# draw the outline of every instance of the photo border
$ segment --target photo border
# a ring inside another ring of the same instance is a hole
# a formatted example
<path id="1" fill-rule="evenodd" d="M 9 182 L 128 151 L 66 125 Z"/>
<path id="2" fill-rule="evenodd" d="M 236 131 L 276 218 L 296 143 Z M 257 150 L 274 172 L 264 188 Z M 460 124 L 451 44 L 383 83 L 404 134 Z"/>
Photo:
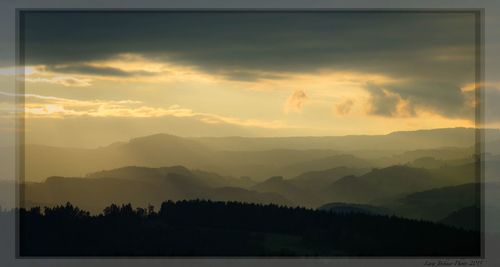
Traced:
<path id="1" fill-rule="evenodd" d="M 361 256 L 357 257 L 347 256 L 296 256 L 292 257 L 272 256 L 268 257 L 246 256 L 225 257 L 213 256 L 195 256 L 191 257 L 177 256 L 22 256 L 20 252 L 19 223 L 20 223 L 19 210 L 16 208 L 15 221 L 16 259 L 142 259 L 189 259 L 193 260 L 228 259 L 254 260 L 285 259 L 295 260 L 299 259 L 306 260 L 368 259 L 454 259 L 485 259 L 485 211 L 484 152 L 485 135 L 484 130 L 484 74 L 485 66 L 484 50 L 485 43 L 484 24 L 484 14 L 485 8 L 15 8 L 16 16 L 16 46 L 16 80 L 15 84 L 16 100 L 16 110 L 24 110 L 25 100 L 24 96 L 25 92 L 25 75 L 24 71 L 25 63 L 24 15 L 28 13 L 47 12 L 61 13 L 82 12 L 92 13 L 97 12 L 144 13 L 166 13 L 175 12 L 192 13 L 228 12 L 232 13 L 239 12 L 245 13 L 252 12 L 258 13 L 262 12 L 269 13 L 302 13 L 306 12 L 323 13 L 360 13 L 364 12 L 371 13 L 471 13 L 475 15 L 475 125 L 475 181 L 479 184 L 476 188 L 477 203 L 480 203 L 480 247 L 480 255 L 471 257 L 416 256 Z M 16 111 L 16 129 L 23 129 L 17 131 L 15 140 L 16 148 L 15 162 L 16 190 L 16 207 L 24 207 L 25 194 L 22 185 L 25 180 L 25 116 Z"/>

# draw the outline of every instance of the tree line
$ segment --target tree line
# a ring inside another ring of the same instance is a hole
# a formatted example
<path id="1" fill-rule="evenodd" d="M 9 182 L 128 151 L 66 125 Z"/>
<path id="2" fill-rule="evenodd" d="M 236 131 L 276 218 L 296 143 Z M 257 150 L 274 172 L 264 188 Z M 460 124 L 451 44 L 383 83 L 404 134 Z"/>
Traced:
<path id="1" fill-rule="evenodd" d="M 480 256 L 480 232 L 468 231 L 430 222 L 400 218 L 393 216 L 371 215 L 359 213 L 339 213 L 295 207 L 235 202 L 221 202 L 205 200 L 165 201 L 157 211 L 152 205 L 146 208 L 133 208 L 131 204 L 117 205 L 113 204 L 105 208 L 101 214 L 93 215 L 70 204 L 54 207 L 19 209 L 20 227 L 20 256 L 211 256 L 428 256 Z"/>

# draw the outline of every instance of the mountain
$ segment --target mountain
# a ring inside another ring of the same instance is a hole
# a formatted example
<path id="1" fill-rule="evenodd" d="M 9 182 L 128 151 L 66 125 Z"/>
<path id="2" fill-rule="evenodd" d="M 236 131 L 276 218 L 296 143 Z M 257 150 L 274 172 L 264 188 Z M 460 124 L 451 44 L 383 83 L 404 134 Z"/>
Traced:
<path id="1" fill-rule="evenodd" d="M 299 188 L 310 191 L 315 192 L 320 192 L 327 186 L 329 186 L 341 178 L 351 175 L 358 176 L 366 173 L 370 170 L 366 169 L 362 169 L 345 167 L 334 167 L 336 168 L 325 169 L 327 170 L 305 172 L 289 180 L 289 182 Z"/>
<path id="2" fill-rule="evenodd" d="M 479 181 L 479 177 L 477 177 L 477 167 L 475 163 L 468 163 L 455 166 L 450 166 L 446 165 L 436 169 L 430 170 L 430 171 L 437 181 L 438 180 L 441 186 L 447 186 L 465 184 L 470 183 L 474 183 Z"/>
<path id="3" fill-rule="evenodd" d="M 203 166 L 212 165 L 211 154 L 212 151 L 197 143 L 183 138 L 164 134 L 159 134 L 151 136 L 133 139 L 126 143 L 120 143 L 94 149 L 62 148 L 51 147 L 35 145 L 27 145 L 25 150 L 26 166 L 26 181 L 42 181 L 45 177 L 52 176 L 83 176 L 88 173 L 98 170 L 117 168 L 124 166 L 134 165 L 151 167 L 155 167 L 177 165 L 182 165 L 204 169 Z"/>
<path id="4" fill-rule="evenodd" d="M 105 207 L 111 203 L 133 203 L 138 206 L 146 207 L 150 204 L 159 205 L 164 198 L 171 199 L 183 198 L 187 195 L 180 190 L 172 186 L 149 183 L 135 180 L 127 180 L 112 178 L 102 178 L 94 179 L 90 178 L 68 177 L 48 177 L 45 182 L 39 183 L 27 183 L 23 185 L 24 195 L 24 200 L 26 205 L 35 206 L 41 204 L 59 205 L 68 202 L 74 203 L 92 212 L 100 212 Z"/>
<path id="5" fill-rule="evenodd" d="M 403 151 L 423 149 L 433 149 L 437 147 L 472 147 L 475 143 L 476 128 L 443 128 L 441 129 L 435 129 L 411 131 L 401 131 L 383 135 L 358 135 L 336 136 L 310 137 L 200 137 L 189 138 L 210 148 L 220 150 L 258 150 L 287 149 L 292 148 L 300 150 L 309 149 L 327 149 L 348 151 L 359 150 L 394 150 Z M 484 133 L 492 138 L 500 139 L 500 130 L 496 129 L 486 129 Z"/>
<path id="6" fill-rule="evenodd" d="M 218 172 L 234 176 L 250 176 L 255 180 L 262 181 L 272 176 L 279 175 L 289 177 L 297 175 L 310 169 L 299 168 L 294 170 L 286 167 L 288 165 L 298 163 L 305 162 L 330 156 L 337 155 L 339 152 L 333 150 L 315 149 L 298 150 L 294 149 L 271 149 L 273 150 L 253 151 L 231 151 L 219 150 L 214 153 L 213 157 L 218 163 Z"/>
<path id="7" fill-rule="evenodd" d="M 475 146 L 461 147 L 440 147 L 442 146 L 434 148 L 410 150 L 402 152 L 394 152 L 390 154 L 379 153 L 379 155 L 375 154 L 365 156 L 363 158 L 368 160 L 375 167 L 385 167 L 393 165 L 408 165 L 419 168 L 433 168 L 450 165 L 458 165 L 472 162 L 475 160 L 473 156 L 475 152 Z M 355 152 L 351 152 L 353 155 L 358 156 L 363 155 Z"/>
<path id="8" fill-rule="evenodd" d="M 258 180 L 275 175 L 295 176 L 307 171 L 320 170 L 341 166 L 362 167 L 383 167 L 392 164 L 399 159 L 413 161 L 417 155 L 400 156 L 395 158 L 387 158 L 388 162 L 382 164 L 351 155 L 357 154 L 364 155 L 364 151 L 372 151 L 368 154 L 376 156 L 378 150 L 381 157 L 386 157 L 389 153 L 396 154 L 411 150 L 420 150 L 419 157 L 437 155 L 426 151 L 442 147 L 456 147 L 454 152 L 451 148 L 448 155 L 458 154 L 457 149 L 470 149 L 474 144 L 475 130 L 471 128 L 439 129 L 399 132 L 383 135 L 334 136 L 320 137 L 275 137 L 271 138 L 229 137 L 192 137 L 186 138 L 165 134 L 159 134 L 132 139 L 128 142 L 115 143 L 108 146 L 91 149 L 51 147 L 47 146 L 27 144 L 25 151 L 26 181 L 40 181 L 49 176 L 81 176 L 99 170 L 116 168 L 133 165 L 151 167 L 179 165 L 206 170 L 232 176 L 249 176 Z M 500 139 L 500 130 L 487 129 L 487 133 L 493 140 Z"/>
<path id="9" fill-rule="evenodd" d="M 438 221 L 443 219 L 451 213 L 463 208 L 478 205 L 479 197 L 479 185 L 475 183 L 470 183 L 461 185 L 442 187 L 409 194 L 385 206 L 400 216 L 434 221 Z"/>
<path id="10" fill-rule="evenodd" d="M 201 186 L 210 187 L 232 186 L 243 187 L 247 187 L 253 184 L 252 182 L 246 179 L 242 179 L 218 175 L 216 173 L 199 170 L 190 170 L 183 166 L 178 166 L 154 168 L 148 167 L 129 166 L 125 167 L 97 172 L 88 174 L 86 177 L 91 178 L 105 178 L 110 177 L 114 178 L 138 180 L 143 181 L 149 181 L 154 182 L 163 179 L 174 179 L 171 177 L 182 176 L 185 180 L 189 180 Z"/>
<path id="11" fill-rule="evenodd" d="M 414 160 L 410 163 L 408 165 L 415 168 L 435 169 L 440 168 L 446 166 L 446 161 L 434 158 L 435 157 L 421 157 Z"/>
<path id="12" fill-rule="evenodd" d="M 321 196 L 308 191 L 303 189 L 296 186 L 288 180 L 286 180 L 280 176 L 276 176 L 268 179 L 251 187 L 251 189 L 260 192 L 272 193 L 276 193 L 288 199 L 301 206 L 311 207 L 315 207 L 324 202 Z"/>
<path id="13" fill-rule="evenodd" d="M 479 206 L 468 206 L 453 212 L 442 219 L 439 222 L 444 224 L 453 226 L 459 228 L 470 230 L 479 231 L 480 229 L 480 224 L 481 212 Z"/>
<path id="14" fill-rule="evenodd" d="M 315 207 L 326 202 L 328 200 L 328 196 L 324 194 L 324 188 L 330 185 L 336 181 L 347 175 L 359 175 L 367 172 L 369 170 L 344 167 L 338 167 L 319 171 L 306 172 L 290 179 L 285 179 L 281 176 L 275 176 L 254 185 L 251 189 L 261 192 L 272 192 L 277 193 L 294 202 L 295 203 L 309 207 Z"/>
<path id="15" fill-rule="evenodd" d="M 429 171 L 422 169 L 414 168 L 406 166 L 393 166 L 380 169 L 375 169 L 361 176 L 347 176 L 338 180 L 324 190 L 328 194 L 331 201 L 359 203 L 370 203 L 374 201 L 378 201 L 407 193 L 420 191 L 434 187 L 436 182 Z"/>
<path id="16" fill-rule="evenodd" d="M 93 149 L 63 148 L 34 145 L 27 145 L 25 154 L 26 158 L 26 180 L 39 182 L 50 176 L 82 176 L 98 170 L 119 168 L 123 166 L 136 166 L 155 167 L 181 165 L 194 169 L 201 169 L 213 172 L 221 173 L 228 176 L 248 176 L 256 180 L 262 180 L 273 175 L 282 174 L 283 165 L 316 159 L 336 154 L 337 152 L 330 150 L 295 150 L 291 149 L 262 151 L 215 151 L 188 139 L 164 134 L 133 139 L 124 143 L 116 143 L 109 146 Z M 285 175 L 296 175 L 304 171 L 299 170 L 295 172 L 286 172 Z"/>
<path id="17" fill-rule="evenodd" d="M 284 172 L 285 171 L 298 173 L 302 173 L 308 171 L 318 171 L 333 168 L 339 167 L 358 168 L 368 168 L 373 166 L 370 162 L 356 157 L 352 155 L 343 154 L 341 155 L 336 155 L 318 159 L 288 165 L 282 168 Z"/>
<path id="18" fill-rule="evenodd" d="M 443 147 L 428 149 L 423 149 L 411 150 L 392 156 L 403 162 L 410 162 L 420 158 L 433 158 L 437 160 L 449 161 L 458 160 L 473 160 L 473 156 L 475 152 L 474 146 L 464 147 L 449 147 L 441 146 Z"/>
<path id="19" fill-rule="evenodd" d="M 225 201 L 237 201 L 257 203 L 273 203 L 283 205 L 295 205 L 279 194 L 272 192 L 258 192 L 233 186 L 250 186 L 249 181 L 244 179 L 224 177 L 211 173 L 197 170 L 192 171 L 182 166 L 173 167 L 154 168 L 136 167 L 126 167 L 89 174 L 87 177 L 50 177 L 40 183 L 27 183 L 23 184 L 25 204 L 29 206 L 44 204 L 56 205 L 65 203 L 69 201 L 93 212 L 101 212 L 102 208 L 111 203 L 132 203 L 138 206 L 145 207 L 150 204 L 157 205 L 166 200 L 203 199 L 209 199 Z"/>

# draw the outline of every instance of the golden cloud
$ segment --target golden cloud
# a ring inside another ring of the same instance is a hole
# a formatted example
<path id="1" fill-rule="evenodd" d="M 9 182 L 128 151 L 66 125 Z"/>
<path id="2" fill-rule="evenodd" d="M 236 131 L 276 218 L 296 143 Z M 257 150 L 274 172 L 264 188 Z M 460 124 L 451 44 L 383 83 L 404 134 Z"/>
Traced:
<path id="1" fill-rule="evenodd" d="M 302 90 L 295 90 L 287 99 L 284 105 L 284 112 L 286 113 L 295 112 L 300 113 L 302 110 L 305 103 L 307 102 L 308 98 L 304 91 Z"/>
<path id="2" fill-rule="evenodd" d="M 205 123 L 216 124 L 227 124 L 245 127 L 252 127 L 272 129 L 292 128 L 296 128 L 278 120 L 266 121 L 268 120 L 247 119 L 202 112 L 197 112 L 191 109 L 182 107 L 178 105 L 173 105 L 166 108 L 145 106 L 142 101 L 126 100 L 80 100 L 28 94 L 23 96 L 27 99 L 23 113 L 28 118 L 61 118 L 86 116 L 93 117 L 116 117 L 139 118 L 146 118 L 170 116 L 196 119 Z"/>
<path id="3" fill-rule="evenodd" d="M 351 99 L 347 99 L 342 102 L 337 104 L 336 106 L 336 110 L 337 114 L 342 115 L 347 115 L 351 110 L 354 104 L 354 101 Z"/>

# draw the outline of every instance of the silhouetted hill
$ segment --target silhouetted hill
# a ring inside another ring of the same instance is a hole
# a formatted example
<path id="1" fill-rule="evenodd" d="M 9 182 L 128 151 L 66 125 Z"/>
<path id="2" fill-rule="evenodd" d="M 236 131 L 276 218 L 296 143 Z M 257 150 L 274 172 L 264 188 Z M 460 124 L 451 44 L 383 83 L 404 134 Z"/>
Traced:
<path id="1" fill-rule="evenodd" d="M 88 173 L 106 169 L 113 169 L 125 166 L 142 166 L 155 168 L 165 166 L 182 165 L 192 169 L 201 169 L 222 174 L 226 176 L 249 176 L 257 180 L 262 180 L 274 174 L 292 175 L 294 176 L 308 170 L 297 169 L 292 171 L 282 167 L 289 164 L 302 162 L 320 158 L 338 153 L 330 150 L 293 150 L 247 151 L 216 151 L 197 146 L 191 141 L 185 143 L 183 138 L 174 138 L 168 135 L 158 135 L 150 138 L 146 137 L 132 140 L 127 143 L 121 143 L 95 149 L 86 149 L 60 148 L 32 145 L 28 145 L 26 151 L 26 180 L 31 181 L 41 181 L 49 176 L 84 176 Z"/>
<path id="2" fill-rule="evenodd" d="M 303 189 L 296 186 L 288 180 L 286 180 L 280 176 L 276 176 L 270 178 L 263 182 L 254 185 L 251 189 L 259 192 L 264 192 L 268 193 L 272 192 L 281 195 L 286 198 L 301 206 L 311 207 L 315 207 L 324 202 L 321 196 L 316 195 L 308 191 Z"/>
<path id="3" fill-rule="evenodd" d="M 286 167 L 291 164 L 298 164 L 339 154 L 339 152 L 333 150 L 315 149 L 298 150 L 294 149 L 270 149 L 272 150 L 246 151 L 217 151 L 214 156 L 220 164 L 219 165 L 220 173 L 227 173 L 236 176 L 249 176 L 258 181 L 262 181 L 271 176 L 278 175 L 288 177 L 295 176 L 306 171 L 309 171 L 308 167 L 295 169 Z"/>
<path id="4" fill-rule="evenodd" d="M 305 172 L 289 180 L 292 184 L 299 188 L 310 191 L 317 192 L 322 192 L 325 187 L 329 186 L 341 178 L 351 175 L 357 176 L 368 172 L 370 169 L 363 169 L 343 167 L 334 167 L 336 168 L 325 169 L 327 170 Z"/>
<path id="5" fill-rule="evenodd" d="M 114 170 L 94 175 L 94 178 L 49 177 L 43 183 L 27 183 L 23 185 L 24 189 L 25 204 L 35 205 L 39 203 L 45 203 L 53 205 L 71 202 L 93 212 L 97 212 L 110 203 L 132 203 L 139 206 L 158 205 L 163 201 L 168 199 L 173 200 L 193 199 L 202 198 L 227 201 L 237 201 L 259 203 L 274 203 L 284 205 L 293 205 L 293 203 L 276 193 L 272 192 L 262 193 L 241 188 L 236 188 L 225 185 L 220 188 L 208 185 L 210 182 L 191 174 L 188 170 L 178 166 L 171 168 L 162 168 L 177 170 L 177 172 L 167 172 L 164 176 L 156 177 L 158 169 L 131 167 Z M 137 177 L 133 175 L 127 177 L 126 170 L 135 170 L 137 174 L 148 174 L 152 176 Z M 99 175 L 108 174 L 118 174 L 123 175 L 116 177 L 102 177 Z"/>
<path id="6" fill-rule="evenodd" d="M 440 223 L 453 226 L 464 229 L 471 230 L 480 231 L 481 213 L 479 206 L 468 206 L 470 207 L 465 207 L 453 212 L 444 218 L 440 220 Z"/>
<path id="7" fill-rule="evenodd" d="M 420 191 L 434 187 L 436 183 L 430 172 L 424 169 L 413 168 L 406 166 L 393 166 L 380 169 L 375 169 L 361 176 L 347 176 L 340 179 L 324 190 L 329 196 L 331 201 L 359 203 L 369 203 L 396 196 L 414 192 Z"/>
<path id="8" fill-rule="evenodd" d="M 302 173 L 308 171 L 319 171 L 327 169 L 339 167 L 358 168 L 368 168 L 373 166 L 372 164 L 365 160 L 356 157 L 352 155 L 344 154 L 340 155 L 336 155 L 327 157 L 293 164 L 283 167 L 283 170 L 286 170 L 298 173 Z"/>
<path id="9" fill-rule="evenodd" d="M 182 176 L 186 181 L 188 180 L 195 184 L 208 187 L 233 186 L 247 187 L 253 184 L 248 180 L 230 177 L 221 176 L 215 173 L 198 170 L 190 170 L 183 166 L 178 166 L 154 168 L 133 166 L 128 166 L 120 168 L 88 174 L 87 177 L 92 178 L 105 178 L 110 177 L 124 179 L 130 179 L 154 182 L 167 179 L 175 179 L 176 176 Z"/>
<path id="10" fill-rule="evenodd" d="M 20 210 L 19 249 L 20 256 L 203 256 L 409 256 L 468 257 L 480 255 L 480 236 L 478 232 L 466 231 L 428 222 L 411 220 L 394 217 L 369 215 L 360 213 L 337 213 L 299 208 L 290 208 L 273 205 L 261 205 L 232 202 L 197 201 L 163 202 L 157 213 L 152 209 L 133 209 L 131 205 L 112 205 L 104 209 L 103 215 L 94 216 L 69 204 L 53 208 Z"/>
<path id="11" fill-rule="evenodd" d="M 71 177 L 48 177 L 44 183 L 28 183 L 24 185 L 25 204 L 30 204 L 45 203 L 53 205 L 58 205 L 63 204 L 69 201 L 76 204 L 85 209 L 94 212 L 100 211 L 110 203 L 134 203 L 134 205 L 147 206 L 149 203 L 158 205 L 165 199 L 177 199 L 185 197 L 185 193 L 170 185 L 162 185 L 143 182 L 135 180 L 127 180 L 112 178 L 99 178 L 99 179 Z"/>
<path id="12" fill-rule="evenodd" d="M 403 164 L 424 156 L 432 156 L 437 159 L 470 153 L 474 144 L 474 129 L 455 128 L 451 129 L 439 129 L 410 132 L 399 132 L 386 135 L 374 135 L 314 137 L 284 137 L 268 138 L 222 137 L 212 138 L 206 137 L 186 138 L 164 134 L 152 135 L 93 149 L 63 148 L 26 144 L 26 181 L 40 181 L 49 176 L 83 176 L 87 173 L 126 166 L 136 166 L 155 167 L 181 165 L 193 169 L 201 169 L 229 176 L 250 176 L 258 181 L 274 175 L 295 176 L 307 171 L 322 170 L 341 166 L 350 167 L 382 167 L 398 163 Z M 374 158 L 366 159 L 355 156 L 353 152 L 363 156 L 367 150 Z M 410 150 L 420 150 L 410 155 L 389 156 Z M 490 135 L 500 137 L 500 130 L 488 130 Z M 441 151 L 440 147 L 453 147 Z M 380 151 L 380 159 L 377 155 L 375 151 Z"/>
<path id="13" fill-rule="evenodd" d="M 415 168 L 435 169 L 443 167 L 447 165 L 447 161 L 443 160 L 440 160 L 433 157 L 422 157 L 414 160 L 409 164 L 408 165 Z"/>
<path id="14" fill-rule="evenodd" d="M 395 151 L 392 153 L 384 153 L 372 154 L 360 153 L 353 151 L 352 154 L 356 156 L 367 154 L 363 158 L 369 161 L 373 165 L 371 166 L 381 168 L 394 165 L 409 165 L 418 168 L 436 168 L 436 166 L 451 166 L 465 164 L 474 162 L 475 147 L 471 146 L 469 147 L 440 147 L 425 149 L 408 150 L 403 152 L 399 151 Z M 425 163 L 424 160 L 428 160 Z"/>
<path id="15" fill-rule="evenodd" d="M 202 137 L 190 138 L 191 140 L 199 142 L 212 149 L 231 150 L 259 150 L 282 149 L 292 148 L 301 150 L 306 149 L 327 149 L 348 151 L 355 150 L 397 150 L 402 151 L 422 149 L 433 149 L 439 147 L 472 147 L 475 142 L 475 128 L 443 128 L 441 129 L 435 129 L 411 131 L 403 131 L 395 132 L 385 135 L 359 135 L 337 136 L 311 137 L 262 137 L 258 138 L 242 137 Z M 500 130 L 496 129 L 487 129 L 486 132 L 489 136 L 500 138 Z"/>
<path id="16" fill-rule="evenodd" d="M 475 146 L 463 147 L 446 147 L 441 147 L 429 149 L 424 149 L 410 150 L 393 156 L 404 162 L 410 162 L 420 158 L 431 157 L 440 160 L 450 161 L 455 160 L 473 160 L 472 156 L 475 152 Z"/>
<path id="17" fill-rule="evenodd" d="M 420 192 L 413 193 L 391 202 L 387 207 L 396 212 L 399 216 L 436 221 L 442 220 L 451 213 L 463 208 L 471 206 L 478 205 L 478 201 L 479 185 L 475 183 L 466 184 L 432 189 Z"/>
<path id="18" fill-rule="evenodd" d="M 213 151 L 200 144 L 197 142 L 181 137 L 165 134 L 157 134 L 149 136 L 131 139 L 128 143 L 120 146 L 114 147 L 114 150 L 120 153 L 133 156 L 133 157 L 140 162 L 135 165 L 146 166 L 154 166 L 179 165 L 192 166 L 194 162 L 199 162 L 201 166 L 205 164 L 209 165 L 213 164 L 211 159 Z"/>
<path id="19" fill-rule="evenodd" d="M 125 166 L 137 166 L 156 167 L 178 165 L 183 165 L 192 168 L 196 167 L 201 169 L 205 166 L 210 166 L 215 165 L 212 161 L 212 151 L 195 142 L 182 138 L 164 134 L 160 134 L 151 136 L 133 139 L 127 143 L 115 144 L 106 147 L 102 147 L 94 149 L 81 149 L 61 148 L 33 145 L 27 145 L 25 153 L 26 161 L 26 179 L 29 181 L 40 181 L 49 176 L 83 176 L 90 172 L 94 172 L 98 170 L 118 168 Z"/>
<path id="20" fill-rule="evenodd" d="M 443 186 L 457 185 L 469 183 L 474 183 L 479 181 L 479 178 L 476 173 L 476 163 L 467 163 L 463 164 L 454 166 L 443 166 L 439 168 L 431 170 L 433 177 L 440 182 L 440 185 Z"/>

